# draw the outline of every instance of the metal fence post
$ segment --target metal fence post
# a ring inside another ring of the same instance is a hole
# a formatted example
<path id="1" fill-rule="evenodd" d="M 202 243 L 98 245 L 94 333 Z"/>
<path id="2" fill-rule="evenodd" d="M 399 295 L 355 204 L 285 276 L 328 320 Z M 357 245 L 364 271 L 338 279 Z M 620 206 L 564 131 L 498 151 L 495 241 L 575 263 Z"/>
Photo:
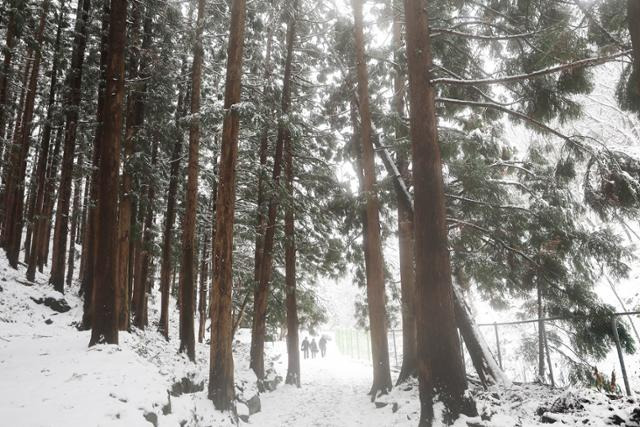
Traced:
<path id="1" fill-rule="evenodd" d="M 631 392 L 626 371 L 623 354 L 619 336 L 617 328 L 617 319 L 615 314 L 612 319 L 612 330 L 613 334 L 620 363 L 621 370 L 627 395 L 631 397 Z"/>
<path id="2" fill-rule="evenodd" d="M 503 366 L 501 352 L 499 336 L 498 330 L 498 326 L 496 322 L 494 322 L 494 328 L 496 344 L 497 349 L 497 353 L 499 364 L 501 371 L 503 368 Z"/>
<path id="3" fill-rule="evenodd" d="M 392 328 L 391 333 L 392 331 L 392 335 L 394 350 L 394 355 L 396 366 L 398 366 L 397 350 L 396 343 L 395 332 Z"/>

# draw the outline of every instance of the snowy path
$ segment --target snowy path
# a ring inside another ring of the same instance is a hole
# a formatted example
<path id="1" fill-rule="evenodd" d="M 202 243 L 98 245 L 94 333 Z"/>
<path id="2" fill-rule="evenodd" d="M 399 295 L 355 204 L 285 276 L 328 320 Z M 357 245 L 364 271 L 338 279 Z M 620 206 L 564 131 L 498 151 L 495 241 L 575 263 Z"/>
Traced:
<path id="1" fill-rule="evenodd" d="M 327 358 L 301 360 L 301 371 L 302 385 L 300 389 L 287 385 L 280 385 L 275 392 L 261 394 L 262 411 L 250 418 L 250 424 L 267 427 L 284 426 L 382 426 L 397 425 L 398 417 L 393 415 L 390 407 L 376 409 L 367 394 L 371 385 L 372 369 L 369 365 L 336 355 L 330 346 Z M 282 374 L 286 374 L 286 353 L 277 368 Z"/>

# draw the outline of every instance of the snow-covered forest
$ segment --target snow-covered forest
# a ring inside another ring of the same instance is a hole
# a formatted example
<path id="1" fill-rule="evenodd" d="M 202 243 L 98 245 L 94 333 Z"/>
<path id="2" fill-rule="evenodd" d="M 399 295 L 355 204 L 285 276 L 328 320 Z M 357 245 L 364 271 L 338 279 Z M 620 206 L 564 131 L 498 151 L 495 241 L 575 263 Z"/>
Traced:
<path id="1" fill-rule="evenodd" d="M 0 426 L 392 426 L 523 427 L 547 424 L 640 426 L 640 318 L 640 251 L 640 0 L 0 0 L 0 393 Z"/>

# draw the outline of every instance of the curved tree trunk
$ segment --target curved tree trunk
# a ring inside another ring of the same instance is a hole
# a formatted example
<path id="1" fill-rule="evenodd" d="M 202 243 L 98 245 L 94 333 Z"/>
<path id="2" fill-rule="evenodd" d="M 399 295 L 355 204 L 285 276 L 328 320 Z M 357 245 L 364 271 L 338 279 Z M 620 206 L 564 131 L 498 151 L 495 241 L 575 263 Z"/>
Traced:
<path id="1" fill-rule="evenodd" d="M 118 344 L 118 314 L 119 288 L 116 283 L 117 277 L 117 215 L 119 162 L 122 119 L 122 109 L 124 97 L 124 53 L 126 34 L 127 0 L 111 0 L 111 7 L 109 23 L 108 54 L 106 74 L 106 84 L 104 109 L 103 137 L 101 147 L 99 168 L 98 217 L 94 266 L 92 329 L 90 346 L 102 342 L 113 344 Z"/>
<path id="2" fill-rule="evenodd" d="M 236 187 L 235 172 L 238 147 L 239 113 L 232 108 L 240 101 L 246 8 L 246 0 L 233 0 L 231 8 L 230 34 L 228 48 L 224 106 L 226 114 L 224 119 L 221 146 L 220 169 L 217 199 L 213 265 L 213 283 L 211 295 L 211 320 L 210 365 L 208 395 L 218 410 L 232 409 L 235 392 L 232 347 L 232 288 L 233 229 L 235 209 L 235 191 Z"/>
<path id="3" fill-rule="evenodd" d="M 412 142 L 415 204 L 414 220 L 415 236 L 416 290 L 416 319 L 418 339 L 418 374 L 420 385 L 421 414 L 420 426 L 431 426 L 433 419 L 433 395 L 437 393 L 453 419 L 462 412 L 472 416 L 477 413 L 475 405 L 465 397 L 466 385 L 454 311 L 452 281 L 446 230 L 444 189 L 440 151 L 438 140 L 434 90 L 430 83 L 432 62 L 426 2 L 422 0 L 404 0 L 405 11 L 410 110 L 410 133 Z"/>
<path id="4" fill-rule="evenodd" d="M 379 217 L 379 205 L 376 188 L 375 168 L 368 89 L 368 73 L 366 64 L 363 29 L 363 23 L 362 0 L 353 0 L 356 69 L 357 73 L 357 88 L 361 123 L 360 130 L 364 178 L 363 187 L 366 202 L 365 253 L 365 261 L 369 318 L 373 367 L 373 382 L 370 392 L 373 400 L 379 392 L 386 393 L 391 389 L 391 382 L 387 336 L 384 273 L 383 268 L 384 262 L 382 252 Z"/>

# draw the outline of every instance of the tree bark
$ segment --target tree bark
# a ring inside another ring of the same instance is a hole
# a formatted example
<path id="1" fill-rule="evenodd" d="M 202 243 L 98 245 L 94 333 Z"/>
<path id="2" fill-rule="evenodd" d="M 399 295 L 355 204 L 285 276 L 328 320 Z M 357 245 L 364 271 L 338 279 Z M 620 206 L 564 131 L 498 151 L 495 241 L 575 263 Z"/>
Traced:
<path id="1" fill-rule="evenodd" d="M 293 147 L 290 129 L 285 128 L 284 140 L 286 187 L 287 194 L 289 199 L 285 211 L 285 280 L 286 302 L 287 342 L 288 367 L 285 383 L 301 387 L 300 357 L 298 328 L 299 328 L 296 293 L 296 261 L 294 191 Z M 289 25 L 293 38 L 287 42 L 292 44 L 295 33 L 297 6 L 297 0 L 294 0 Z"/>
<path id="2" fill-rule="evenodd" d="M 26 0 L 11 0 L 10 3 L 11 8 L 5 34 L 5 45 L 3 51 L 4 55 L 2 67 L 2 71 L 0 75 L 0 135 L 4 135 L 8 110 L 8 82 L 11 71 L 11 64 L 13 57 L 13 50 L 19 36 L 18 20 L 23 11 L 26 4 Z M 4 141 L 0 141 L 0 159 L 3 158 Z M 3 169 L 8 165 L 4 164 Z"/>
<path id="3" fill-rule="evenodd" d="M 197 211 L 197 197 L 199 158 L 200 130 L 200 120 L 199 116 L 200 110 L 202 72 L 204 51 L 202 39 L 205 19 L 204 0 L 198 0 L 198 6 L 192 75 L 191 100 L 191 119 L 189 135 L 189 148 L 187 190 L 182 239 L 182 257 L 180 291 L 180 351 L 186 351 L 190 360 L 195 361 L 194 310 L 194 304 L 195 290 L 197 286 L 197 275 L 194 270 L 195 265 L 195 231 Z"/>
<path id="4" fill-rule="evenodd" d="M 118 216 L 118 283 L 120 287 L 119 324 L 120 331 L 129 329 L 130 317 L 129 285 L 131 235 L 133 222 L 132 209 L 134 195 L 133 188 L 132 167 L 131 162 L 135 152 L 135 137 L 142 123 L 138 112 L 140 94 L 137 87 L 138 71 L 140 52 L 140 37 L 141 3 L 135 0 L 132 4 L 131 16 L 129 56 L 126 67 L 130 84 L 126 105 L 126 121 L 123 144 L 123 167 L 121 179 L 121 189 Z"/>
<path id="5" fill-rule="evenodd" d="M 208 268 L 210 259 L 208 254 L 208 250 L 210 234 L 207 232 L 206 227 L 203 227 L 204 233 L 200 263 L 200 281 L 199 302 L 198 307 L 199 317 L 198 340 L 199 344 L 203 342 L 205 333 L 207 308 L 207 296 L 208 274 L 209 270 Z"/>
<path id="6" fill-rule="evenodd" d="M 66 279 L 67 288 L 71 286 L 75 269 L 76 237 L 78 231 L 78 227 L 80 214 L 80 205 L 83 167 L 84 161 L 84 153 L 82 149 L 78 154 L 75 182 L 74 185 L 71 224 L 69 243 L 69 254 L 68 267 Z"/>
<path id="7" fill-rule="evenodd" d="M 397 187 L 397 204 L 399 251 L 400 270 L 403 338 L 402 366 L 397 381 L 398 385 L 417 373 L 416 347 L 417 341 L 415 317 L 415 271 L 413 243 L 413 213 L 404 202 L 401 190 Z M 405 110 L 404 97 L 406 90 L 405 81 L 406 77 L 401 62 L 400 53 L 402 49 L 402 20 L 401 4 L 400 0 L 394 0 L 393 38 L 395 70 L 394 79 L 394 95 L 393 104 L 396 117 L 395 131 L 397 151 L 397 160 L 399 172 L 405 182 L 410 182 L 409 162 L 401 141 L 409 137 L 408 130 L 404 122 Z"/>
<path id="8" fill-rule="evenodd" d="M 18 114 L 21 114 L 20 125 L 15 128 L 13 144 L 11 171 L 7 176 L 7 183 L 5 189 L 5 204 L 6 214 L 4 226 L 5 239 L 5 247 L 9 264 L 14 268 L 18 266 L 20 247 L 22 238 L 25 178 L 26 172 L 26 162 L 30 146 L 32 122 L 38 83 L 40 65 L 42 58 L 43 39 L 50 1 L 45 0 L 42 4 L 38 28 L 35 37 L 37 46 L 31 64 L 27 90 L 23 110 Z"/>
<path id="9" fill-rule="evenodd" d="M 64 8 L 64 2 L 61 2 L 58 23 L 54 47 L 54 55 L 51 73 L 50 86 L 47 105 L 47 111 L 44 125 L 40 151 L 36 174 L 36 196 L 34 213 L 33 236 L 31 245 L 28 254 L 26 278 L 30 281 L 35 281 L 35 273 L 38 262 L 38 254 L 44 234 L 46 222 L 44 217 L 47 180 L 47 164 L 50 162 L 49 155 L 54 108 L 58 83 L 58 73 L 60 65 L 60 58 L 62 53 L 60 48 L 62 31 L 62 27 L 65 19 Z"/>
<path id="10" fill-rule="evenodd" d="M 97 255 L 98 214 L 99 180 L 99 171 L 103 134 L 103 124 L 105 115 L 106 89 L 106 82 L 109 36 L 110 0 L 104 0 L 102 9 L 100 71 L 100 81 L 98 87 L 98 98 L 96 118 L 97 124 L 93 144 L 92 169 L 90 194 L 91 198 L 85 242 L 83 246 L 83 255 L 86 267 L 81 281 L 81 293 L 84 297 L 83 306 L 82 329 L 89 329 L 93 322 L 93 296 L 95 260 Z"/>
<path id="11" fill-rule="evenodd" d="M 144 216 L 142 239 L 140 243 L 136 242 L 136 264 L 138 263 L 136 275 L 136 283 L 135 287 L 137 291 L 136 308 L 136 315 L 134 319 L 136 327 L 143 329 L 148 325 L 148 300 L 147 295 L 150 289 L 150 281 L 149 277 L 150 273 L 151 248 L 153 244 L 153 224 L 154 216 L 153 203 L 155 196 L 155 183 L 150 179 L 147 183 L 148 189 L 145 208 L 142 212 Z M 158 139 L 155 137 L 152 148 L 152 168 L 155 168 L 157 164 Z"/>
<path id="12" fill-rule="evenodd" d="M 90 4 L 90 0 L 84 0 L 82 6 L 78 8 L 74 34 L 73 48 L 70 71 L 67 79 L 68 93 L 65 99 L 66 118 L 64 150 L 62 162 L 62 169 L 59 187 L 53 246 L 51 272 L 49 282 L 60 292 L 64 292 L 64 280 L 69 220 L 69 207 L 71 195 L 71 188 L 73 175 L 77 125 L 79 118 L 79 110 L 81 99 L 82 73 L 87 37 Z"/>
<path id="13" fill-rule="evenodd" d="M 545 353 L 544 344 L 545 327 L 543 319 L 544 315 L 543 300 L 542 293 L 542 289 L 539 282 L 537 285 L 537 312 L 539 321 L 538 322 L 538 380 L 541 384 L 545 382 Z"/>
<path id="14" fill-rule="evenodd" d="M 217 201 L 213 265 L 214 279 L 211 295 L 211 318 L 210 369 L 208 395 L 218 410 L 228 410 L 232 408 L 235 392 L 232 347 L 232 297 L 233 229 L 235 209 L 235 196 L 236 182 L 235 171 L 238 149 L 239 115 L 234 106 L 240 101 L 246 9 L 246 0 L 233 0 L 231 8 L 230 34 L 228 48 L 224 106 L 226 113 L 224 119 L 221 146 L 220 169 Z"/>
<path id="15" fill-rule="evenodd" d="M 254 286 L 258 285 L 260 281 L 261 264 L 264 253 L 264 237 L 266 230 L 265 217 L 265 209 L 266 211 L 264 192 L 265 171 L 267 163 L 269 139 L 269 133 L 268 124 L 263 125 L 262 134 L 260 139 L 259 158 L 260 165 L 258 172 L 258 179 L 257 188 L 258 188 L 257 201 L 256 242 L 254 260 L 254 278 L 255 282 Z M 272 71 L 271 69 L 273 36 L 273 30 L 275 26 L 271 25 L 268 30 L 267 39 L 265 62 L 263 94 L 263 103 L 268 106 L 268 99 L 269 87 Z M 271 107 L 269 109 L 271 114 Z"/>
<path id="16" fill-rule="evenodd" d="M 426 2 L 422 0 L 404 0 L 405 10 L 408 72 L 409 78 L 410 120 L 410 132 L 412 143 L 415 200 L 414 225 L 416 277 L 416 319 L 418 342 L 417 350 L 421 408 L 420 426 L 431 426 L 433 419 L 433 397 L 435 391 L 443 401 L 452 419 L 461 413 L 476 415 L 475 405 L 465 397 L 466 384 L 454 312 L 451 272 L 446 229 L 444 190 L 440 150 L 437 137 L 437 125 L 434 90 L 430 84 L 432 61 Z"/>
<path id="17" fill-rule="evenodd" d="M 364 179 L 363 186 L 366 204 L 365 251 L 365 261 L 371 344 L 373 367 L 373 382 L 370 392 L 373 400 L 379 393 L 387 393 L 391 388 L 391 382 L 387 336 L 384 274 L 383 267 L 384 263 L 381 242 L 379 216 L 379 205 L 376 188 L 375 165 L 372 139 L 371 118 L 369 109 L 368 76 L 365 54 L 363 24 L 362 0 L 353 0 L 356 69 L 357 73 L 357 87 L 361 125 L 360 131 Z"/>
<path id="18" fill-rule="evenodd" d="M 94 270 L 92 332 L 90 346 L 99 343 L 118 344 L 118 316 L 119 288 L 117 284 L 117 242 L 117 213 L 120 143 L 123 114 L 122 110 L 124 95 L 124 52 L 126 37 L 127 0 L 111 0 L 107 67 L 106 72 L 106 83 L 104 111 L 103 138 L 101 148 L 99 168 L 98 221 L 96 240 L 97 251 L 94 261 Z"/>
<path id="19" fill-rule="evenodd" d="M 276 142 L 272 180 L 273 184 L 273 191 L 270 197 L 269 202 L 267 225 L 262 248 L 263 253 L 260 265 L 259 282 L 254 297 L 254 308 L 251 347 L 251 361 L 250 365 L 260 381 L 264 376 L 264 346 L 266 331 L 266 318 L 270 283 L 272 271 L 274 241 L 279 200 L 279 193 L 284 141 L 286 137 L 288 123 L 284 123 L 289 112 L 291 101 L 291 80 L 294 42 L 295 38 L 295 21 L 291 19 L 288 26 L 286 37 L 286 53 L 281 104 L 281 112 L 282 118 L 278 126 L 278 133 Z M 291 10 L 295 10 L 297 4 L 296 0 L 290 2 Z"/>

